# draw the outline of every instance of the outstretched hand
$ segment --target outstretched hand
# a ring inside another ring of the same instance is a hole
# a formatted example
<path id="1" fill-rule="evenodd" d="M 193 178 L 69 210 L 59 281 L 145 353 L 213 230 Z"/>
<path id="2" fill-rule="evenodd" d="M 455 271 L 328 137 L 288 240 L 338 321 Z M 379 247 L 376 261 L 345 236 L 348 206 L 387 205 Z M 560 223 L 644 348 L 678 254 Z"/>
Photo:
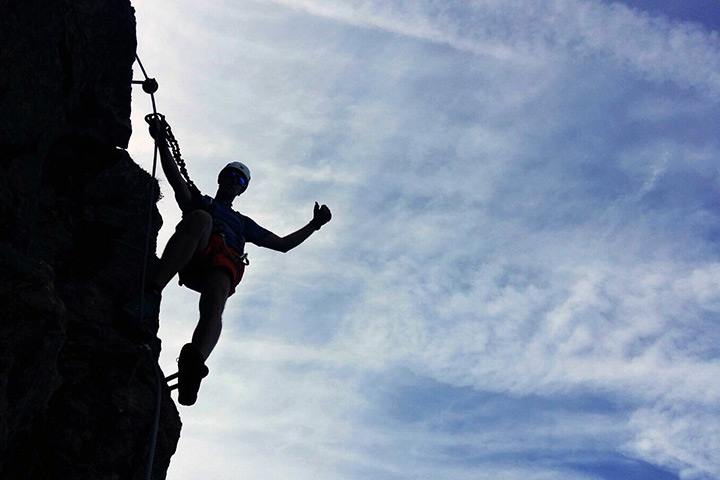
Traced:
<path id="1" fill-rule="evenodd" d="M 315 203 L 312 222 L 311 223 L 316 230 L 319 230 L 320 228 L 331 220 L 332 216 L 330 209 L 325 205 L 320 206 L 316 201 Z"/>

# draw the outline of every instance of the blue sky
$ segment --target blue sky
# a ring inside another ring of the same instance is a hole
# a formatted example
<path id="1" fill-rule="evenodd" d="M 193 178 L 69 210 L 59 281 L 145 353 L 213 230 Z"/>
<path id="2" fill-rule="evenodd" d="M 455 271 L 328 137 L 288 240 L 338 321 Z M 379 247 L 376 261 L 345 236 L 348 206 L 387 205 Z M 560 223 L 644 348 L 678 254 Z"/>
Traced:
<path id="1" fill-rule="evenodd" d="M 253 170 L 252 184 L 234 207 L 281 236 L 309 221 L 315 200 L 330 205 L 333 221 L 287 256 L 250 246 L 251 267 L 226 310 L 224 332 L 195 406 L 179 409 L 185 426 L 168 478 L 301 479 L 708 479 L 720 477 L 720 256 L 719 241 L 720 66 L 719 7 L 711 2 L 487 1 L 413 1 L 309 0 L 173 2 L 136 3 L 140 55 L 150 75 L 159 79 L 158 103 L 178 138 L 192 178 L 206 193 L 213 193 L 216 174 L 228 161 L 241 160 Z M 165 291 L 161 315 L 162 365 L 168 373 L 195 325 L 197 296 L 173 284 Z M 149 170 L 153 147 L 141 117 L 152 107 L 140 89 L 134 90 L 131 156 Z M 162 176 L 163 246 L 181 215 Z"/>

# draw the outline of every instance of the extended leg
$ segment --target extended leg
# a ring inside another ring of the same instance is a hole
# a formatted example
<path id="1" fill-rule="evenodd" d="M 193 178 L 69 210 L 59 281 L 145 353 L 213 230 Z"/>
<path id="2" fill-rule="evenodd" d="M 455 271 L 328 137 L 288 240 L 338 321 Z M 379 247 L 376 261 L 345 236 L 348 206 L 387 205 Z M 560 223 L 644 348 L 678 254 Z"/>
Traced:
<path id="1" fill-rule="evenodd" d="M 214 268 L 208 274 L 204 280 L 204 285 L 201 294 L 199 307 L 200 311 L 200 318 L 192 338 L 192 343 L 206 360 L 218 342 L 222 327 L 222 314 L 228 297 L 232 288 L 232 278 L 226 270 Z"/>
<path id="2" fill-rule="evenodd" d="M 207 247 L 212 229 L 212 217 L 206 211 L 196 210 L 187 214 L 183 220 L 177 225 L 176 230 L 168 242 L 160 260 L 154 283 L 154 286 L 162 290 L 179 271 L 188 264 L 194 255 L 201 252 Z"/>
<path id="3" fill-rule="evenodd" d="M 201 380 L 210 372 L 204 363 L 217 343 L 219 338 L 222 326 L 222 312 L 233 285 L 230 273 L 221 269 L 215 268 L 210 270 L 204 279 L 200 302 L 200 319 L 193 335 L 192 342 L 184 346 L 181 351 L 178 364 L 178 400 L 181 405 L 191 406 L 196 402 Z"/>

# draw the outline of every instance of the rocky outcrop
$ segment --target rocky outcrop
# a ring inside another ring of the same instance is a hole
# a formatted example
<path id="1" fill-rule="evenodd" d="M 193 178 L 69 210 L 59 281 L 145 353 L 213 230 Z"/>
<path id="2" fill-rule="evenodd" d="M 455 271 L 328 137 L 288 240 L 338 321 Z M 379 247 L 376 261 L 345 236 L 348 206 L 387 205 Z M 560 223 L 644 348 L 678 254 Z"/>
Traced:
<path id="1" fill-rule="evenodd" d="M 0 194 L 0 479 L 144 479 L 156 409 L 158 354 L 157 325 L 142 326 L 153 335 L 141 335 L 119 316 L 121 304 L 140 291 L 148 218 L 151 231 L 149 272 L 155 263 L 155 237 L 162 221 L 155 207 L 158 189 L 155 181 L 132 161 L 125 151 L 131 133 L 130 122 L 131 78 L 136 44 L 134 12 L 128 0 L 27 0 L 4 3 L 0 17 Z M 162 390 L 158 441 L 152 478 L 163 479 L 179 437 L 180 420 L 167 390 Z"/>

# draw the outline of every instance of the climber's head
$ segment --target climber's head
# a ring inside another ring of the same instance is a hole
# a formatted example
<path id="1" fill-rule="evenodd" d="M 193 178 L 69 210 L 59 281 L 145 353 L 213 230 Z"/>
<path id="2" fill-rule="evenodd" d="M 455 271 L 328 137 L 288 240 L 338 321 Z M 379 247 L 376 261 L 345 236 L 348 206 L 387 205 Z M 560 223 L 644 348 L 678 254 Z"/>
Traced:
<path id="1" fill-rule="evenodd" d="M 218 176 L 218 184 L 221 186 L 225 184 L 231 187 L 239 188 L 236 195 L 243 193 L 247 189 L 250 179 L 250 172 L 247 166 L 240 162 L 231 162 L 221 170 Z"/>
<path id="2" fill-rule="evenodd" d="M 236 161 L 228 164 L 224 167 L 220 174 L 229 170 L 239 172 L 243 175 L 246 181 L 246 186 L 249 182 L 251 177 L 249 168 L 244 164 L 240 162 Z"/>

